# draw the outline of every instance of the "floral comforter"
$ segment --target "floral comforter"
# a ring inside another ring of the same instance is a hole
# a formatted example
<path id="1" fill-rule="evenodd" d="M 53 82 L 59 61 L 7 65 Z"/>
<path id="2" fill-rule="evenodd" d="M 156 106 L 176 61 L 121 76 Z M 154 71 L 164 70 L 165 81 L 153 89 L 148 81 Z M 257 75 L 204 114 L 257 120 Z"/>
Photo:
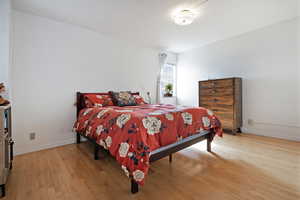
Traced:
<path id="1" fill-rule="evenodd" d="M 97 143 L 109 151 L 121 165 L 127 176 L 132 176 L 136 182 L 142 185 L 149 168 L 149 156 L 150 152 L 156 149 L 173 143 L 184 138 L 200 132 L 202 130 L 214 129 L 217 135 L 222 136 L 222 129 L 219 121 L 215 115 L 209 110 L 204 108 L 198 107 L 194 108 L 188 107 L 178 107 L 170 105 L 149 105 L 118 107 L 115 106 L 90 108 L 82 109 L 74 126 L 74 130 L 96 140 Z"/>

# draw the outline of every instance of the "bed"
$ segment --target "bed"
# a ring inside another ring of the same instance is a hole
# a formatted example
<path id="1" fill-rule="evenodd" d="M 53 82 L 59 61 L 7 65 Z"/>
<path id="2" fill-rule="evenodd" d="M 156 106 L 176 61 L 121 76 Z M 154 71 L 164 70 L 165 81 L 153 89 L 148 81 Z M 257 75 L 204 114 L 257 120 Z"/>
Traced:
<path id="1" fill-rule="evenodd" d="M 169 155 L 169 162 L 172 162 L 172 154 L 206 139 L 207 143 L 207 151 L 211 152 L 211 143 L 215 135 L 222 136 L 222 130 L 220 122 L 216 116 L 208 109 L 197 107 L 195 108 L 160 104 L 156 105 L 152 104 L 145 104 L 134 106 L 127 106 L 121 107 L 112 105 L 103 107 L 86 107 L 85 95 L 108 95 L 108 93 L 83 93 L 77 92 L 77 119 L 74 125 L 74 130 L 77 134 L 76 141 L 79 145 L 82 136 L 87 139 L 94 145 L 94 156 L 95 160 L 99 160 L 98 153 L 100 148 L 106 149 L 117 161 L 121 166 L 125 173 L 131 180 L 131 192 L 136 194 L 139 190 L 139 185 L 143 185 L 146 176 L 151 163 Z M 139 95 L 139 93 L 131 93 L 134 95 Z"/>

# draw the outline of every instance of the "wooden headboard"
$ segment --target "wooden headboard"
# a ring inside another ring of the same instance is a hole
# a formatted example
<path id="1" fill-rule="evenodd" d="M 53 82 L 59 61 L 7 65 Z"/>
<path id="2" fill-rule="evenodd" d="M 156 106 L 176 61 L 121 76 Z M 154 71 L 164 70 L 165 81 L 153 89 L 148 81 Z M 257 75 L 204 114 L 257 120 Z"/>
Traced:
<path id="1" fill-rule="evenodd" d="M 81 109 L 85 108 L 84 94 L 85 95 L 91 94 L 100 95 L 109 95 L 109 93 L 85 93 L 77 92 L 76 95 L 76 116 L 78 117 L 80 110 L 83 110 Z M 139 95 L 139 92 L 133 92 L 135 93 L 130 93 L 133 95 Z"/>

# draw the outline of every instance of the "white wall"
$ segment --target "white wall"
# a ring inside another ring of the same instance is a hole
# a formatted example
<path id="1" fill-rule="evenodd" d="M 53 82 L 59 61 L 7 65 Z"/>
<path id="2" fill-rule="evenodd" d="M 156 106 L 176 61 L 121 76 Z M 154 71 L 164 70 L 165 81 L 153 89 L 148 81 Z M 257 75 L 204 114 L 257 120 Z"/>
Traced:
<path id="1" fill-rule="evenodd" d="M 299 18 L 280 23 L 224 41 L 220 41 L 206 46 L 183 53 L 179 56 L 178 73 L 178 99 L 180 104 L 193 105 L 198 105 L 198 88 L 197 81 L 202 80 L 227 77 L 243 77 L 243 107 L 244 131 L 251 133 L 296 140 L 300 140 L 300 103 L 299 92 L 300 88 L 299 59 L 299 35 L 298 28 Z M 247 124 L 248 119 L 253 119 L 255 123 L 251 126 Z"/>
<path id="2" fill-rule="evenodd" d="M 9 75 L 10 55 L 10 22 L 11 4 L 10 0 L 1 0 L 0 3 L 0 83 L 3 82 L 9 87 Z"/>
<path id="3" fill-rule="evenodd" d="M 14 31 L 14 45 L 13 49 L 14 56 L 12 70 L 12 90 L 14 125 L 13 133 L 16 141 L 16 153 L 22 153 L 68 143 L 74 142 L 74 135 L 71 131 L 75 118 L 75 109 L 74 104 L 76 91 L 89 92 L 103 92 L 111 90 L 125 90 L 140 91 L 144 94 L 150 90 L 153 99 L 155 99 L 155 86 L 158 67 L 158 51 L 134 46 L 129 43 L 119 41 L 79 27 L 15 11 L 13 15 Z M 37 132 L 37 140 L 29 141 L 29 132 Z"/>
<path id="4" fill-rule="evenodd" d="M 298 43 L 297 47 L 298 59 L 298 64 L 297 62 L 298 66 L 298 93 L 297 91 L 298 96 L 298 100 L 300 100 L 300 19 L 299 21 L 300 15 L 300 1 L 298 1 L 298 18 L 297 22 L 298 20 L 297 31 L 297 37 Z M 300 101 L 298 104 L 298 121 L 300 124 L 299 120 L 300 122 Z"/>

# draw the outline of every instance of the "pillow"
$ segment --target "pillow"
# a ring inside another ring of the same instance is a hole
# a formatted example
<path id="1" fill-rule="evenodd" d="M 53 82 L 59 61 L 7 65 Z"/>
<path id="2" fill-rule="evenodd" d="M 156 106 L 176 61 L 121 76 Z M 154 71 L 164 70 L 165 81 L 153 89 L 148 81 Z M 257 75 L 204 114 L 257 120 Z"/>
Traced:
<path id="1" fill-rule="evenodd" d="M 109 92 L 112 97 L 113 101 L 116 106 L 136 106 L 135 98 L 132 96 L 130 91 L 126 91 L 116 92 L 111 91 Z"/>
<path id="2" fill-rule="evenodd" d="M 142 99 L 144 98 L 139 95 L 136 94 L 132 96 L 136 99 L 135 100 L 136 104 L 139 105 L 147 104 L 148 103 L 144 101 L 146 100 Z"/>
<path id="3" fill-rule="evenodd" d="M 85 96 L 84 94 L 85 104 L 85 105 L 87 108 L 96 107 L 113 106 L 114 105 L 112 100 L 111 98 L 108 94 L 106 95 L 90 94 L 86 94 Z"/>

